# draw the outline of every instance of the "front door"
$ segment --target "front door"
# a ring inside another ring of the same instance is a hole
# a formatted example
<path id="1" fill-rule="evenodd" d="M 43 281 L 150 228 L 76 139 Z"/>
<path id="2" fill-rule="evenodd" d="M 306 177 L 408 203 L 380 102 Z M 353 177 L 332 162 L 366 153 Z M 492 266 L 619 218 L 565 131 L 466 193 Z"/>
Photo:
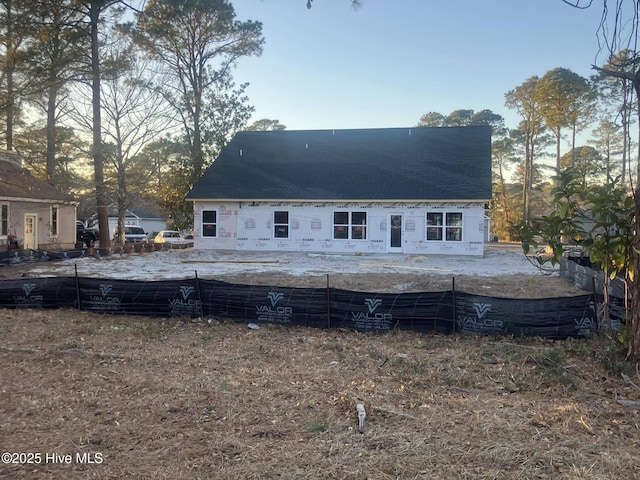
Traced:
<path id="1" fill-rule="evenodd" d="M 394 253 L 403 253 L 403 233 L 402 229 L 403 219 L 403 214 L 389 214 L 388 219 L 388 223 L 389 227 L 388 232 L 388 239 L 387 252 Z"/>
<path id="2" fill-rule="evenodd" d="M 37 215 L 33 214 L 25 214 L 24 232 L 24 236 L 23 247 L 26 249 L 38 249 L 36 232 L 37 226 Z"/>

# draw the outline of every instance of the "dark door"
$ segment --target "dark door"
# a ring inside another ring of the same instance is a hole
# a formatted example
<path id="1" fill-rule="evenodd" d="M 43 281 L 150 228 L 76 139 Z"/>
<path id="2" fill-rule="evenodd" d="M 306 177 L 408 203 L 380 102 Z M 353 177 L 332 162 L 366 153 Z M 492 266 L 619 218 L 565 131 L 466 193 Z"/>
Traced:
<path id="1" fill-rule="evenodd" d="M 403 214 L 389 214 L 389 223 L 390 227 L 389 232 L 389 237 L 388 252 L 402 252 L 402 226 Z"/>

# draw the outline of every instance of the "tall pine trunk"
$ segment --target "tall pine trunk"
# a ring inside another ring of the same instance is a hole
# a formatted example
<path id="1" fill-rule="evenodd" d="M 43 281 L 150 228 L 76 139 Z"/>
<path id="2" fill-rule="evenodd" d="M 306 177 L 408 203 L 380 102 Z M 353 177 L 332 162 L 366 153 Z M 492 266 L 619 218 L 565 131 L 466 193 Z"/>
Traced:
<path id="1" fill-rule="evenodd" d="M 93 135 L 94 179 L 95 183 L 96 203 L 99 231 L 99 245 L 101 254 L 109 254 L 110 241 L 106 192 L 104 180 L 104 157 L 101 130 L 101 103 L 99 49 L 98 28 L 100 12 L 104 2 L 103 0 L 91 1 L 90 9 L 91 51 L 92 83 Z"/>
<path id="2" fill-rule="evenodd" d="M 628 342 L 627 358 L 634 363 L 640 361 L 640 283 L 637 276 L 640 271 L 640 256 L 638 253 L 640 250 L 640 189 L 636 189 L 634 193 L 635 215 L 635 222 L 634 220 L 635 231 L 633 244 L 634 248 L 633 258 L 634 278 L 631 284 L 631 311 L 627 318 Z"/>
<path id="3" fill-rule="evenodd" d="M 627 358 L 634 363 L 640 361 L 640 282 L 637 277 L 640 271 L 640 187 L 636 187 L 634 191 L 634 206 L 635 213 L 634 226 L 635 230 L 633 244 L 633 267 L 634 277 L 631 286 L 631 310 L 627 318 L 628 338 L 628 347 Z M 640 108 L 640 70 L 637 70 L 633 78 L 633 84 L 636 95 L 636 100 Z M 636 176 L 637 180 L 640 173 L 640 160 L 637 165 Z M 638 118 L 640 121 L 640 110 L 638 110 Z"/>
<path id="4" fill-rule="evenodd" d="M 58 84 L 52 83 L 49 87 L 48 91 L 47 112 L 46 138 L 47 142 L 46 151 L 46 168 L 47 178 L 51 180 L 55 174 L 56 144 L 55 125 L 56 127 L 56 106 L 58 90 Z"/>
<path id="5" fill-rule="evenodd" d="M 13 11 L 13 5 L 11 0 L 6 3 L 6 35 L 7 39 L 5 44 L 6 52 L 5 74 L 7 89 L 6 118 L 6 127 L 5 131 L 6 139 L 6 146 L 7 150 L 13 150 L 13 130 L 15 110 L 14 74 L 15 68 L 15 57 L 17 52 L 17 48 L 15 42 Z"/>

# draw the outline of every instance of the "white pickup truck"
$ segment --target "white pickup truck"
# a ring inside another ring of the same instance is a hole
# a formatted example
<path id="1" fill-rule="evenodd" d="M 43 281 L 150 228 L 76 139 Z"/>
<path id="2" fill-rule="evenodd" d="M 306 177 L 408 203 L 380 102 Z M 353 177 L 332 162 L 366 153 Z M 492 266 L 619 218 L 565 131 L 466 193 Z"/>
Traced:
<path id="1" fill-rule="evenodd" d="M 141 226 L 135 225 L 124 225 L 124 241 L 122 242 L 120 240 L 117 226 L 113 231 L 113 239 L 114 243 L 146 243 L 148 241 L 147 234 Z"/>

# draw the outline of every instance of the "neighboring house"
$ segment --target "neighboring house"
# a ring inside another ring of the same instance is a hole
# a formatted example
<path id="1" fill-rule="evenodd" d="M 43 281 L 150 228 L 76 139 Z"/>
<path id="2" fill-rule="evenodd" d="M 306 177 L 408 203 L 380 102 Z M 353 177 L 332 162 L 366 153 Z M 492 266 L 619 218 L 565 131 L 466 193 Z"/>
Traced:
<path id="1" fill-rule="evenodd" d="M 152 239 L 156 232 L 167 229 L 167 220 L 166 216 L 162 215 L 158 206 L 150 200 L 142 198 L 138 198 L 133 202 L 134 206 L 126 210 L 125 219 L 125 224 L 130 225 L 136 225 L 141 226 L 148 235 L 148 239 Z M 113 233 L 118 224 L 117 207 L 113 204 L 108 208 L 109 216 L 108 218 L 110 234 L 113 238 Z"/>
<path id="2" fill-rule="evenodd" d="M 10 151 L 0 151 L 0 249 L 4 250 L 8 248 L 11 239 L 16 238 L 21 248 L 29 249 L 58 250 L 74 248 L 76 240 L 76 222 L 77 203 L 50 184 L 36 178 L 22 167 L 19 155 Z"/>
<path id="3" fill-rule="evenodd" d="M 491 200 L 491 127 L 450 127 L 299 131 L 255 131 L 238 133 L 225 148 L 187 195 L 187 199 L 194 202 L 194 248 L 209 249 L 334 252 L 483 255 L 485 236 L 485 205 Z"/>

